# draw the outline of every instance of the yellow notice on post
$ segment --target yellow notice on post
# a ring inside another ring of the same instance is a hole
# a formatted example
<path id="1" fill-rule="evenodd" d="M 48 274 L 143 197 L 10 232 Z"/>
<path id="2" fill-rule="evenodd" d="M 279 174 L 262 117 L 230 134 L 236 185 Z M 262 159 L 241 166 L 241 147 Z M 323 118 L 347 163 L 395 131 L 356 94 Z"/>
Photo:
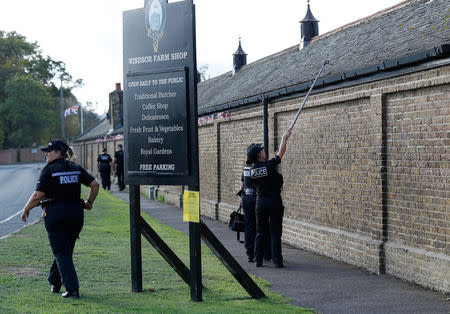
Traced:
<path id="1" fill-rule="evenodd" d="M 199 193 L 198 191 L 191 191 L 185 190 L 184 193 L 184 206 L 183 221 L 191 222 L 195 222 L 199 223 L 200 222 L 200 218 Z"/>

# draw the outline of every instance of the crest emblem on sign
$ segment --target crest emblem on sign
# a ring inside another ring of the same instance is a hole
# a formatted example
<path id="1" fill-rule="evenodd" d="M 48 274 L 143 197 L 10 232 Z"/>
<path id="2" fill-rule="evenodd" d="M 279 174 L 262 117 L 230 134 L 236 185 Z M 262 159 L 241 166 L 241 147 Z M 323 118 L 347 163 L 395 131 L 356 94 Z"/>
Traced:
<path id="1" fill-rule="evenodd" d="M 149 0 L 145 8 L 145 20 L 147 32 L 147 35 L 153 39 L 153 46 L 155 54 L 158 51 L 159 41 L 163 36 L 164 29 L 166 21 L 166 4 L 165 0 Z"/>

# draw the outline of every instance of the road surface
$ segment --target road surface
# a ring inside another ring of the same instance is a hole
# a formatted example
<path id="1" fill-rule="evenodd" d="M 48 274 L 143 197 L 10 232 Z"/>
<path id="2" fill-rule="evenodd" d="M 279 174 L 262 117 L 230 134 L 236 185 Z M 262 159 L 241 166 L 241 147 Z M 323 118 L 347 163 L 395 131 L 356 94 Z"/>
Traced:
<path id="1" fill-rule="evenodd" d="M 34 208 L 30 213 L 29 219 L 26 224 L 21 221 L 21 211 L 32 193 L 35 189 L 38 178 L 41 170 L 45 165 L 45 163 L 28 163 L 26 164 L 0 165 L 0 239 L 21 228 L 28 224 L 35 222 L 42 214 L 42 209 L 39 207 Z"/>

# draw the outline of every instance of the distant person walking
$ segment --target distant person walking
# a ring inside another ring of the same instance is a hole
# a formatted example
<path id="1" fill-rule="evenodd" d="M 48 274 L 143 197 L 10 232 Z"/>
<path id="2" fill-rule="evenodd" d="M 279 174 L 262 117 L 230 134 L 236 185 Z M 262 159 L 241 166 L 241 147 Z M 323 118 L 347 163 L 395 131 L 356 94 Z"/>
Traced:
<path id="1" fill-rule="evenodd" d="M 51 141 L 47 147 L 41 149 L 45 154 L 47 164 L 42 170 L 35 190 L 23 209 L 21 218 L 25 223 L 31 209 L 41 204 L 44 211 L 44 221 L 54 258 L 48 278 L 51 288 L 51 292 L 58 293 L 63 284 L 67 291 L 61 295 L 65 298 L 79 298 L 79 283 L 73 260 L 73 252 L 76 240 L 83 227 L 84 215 L 83 207 L 90 211 L 98 194 L 99 184 L 87 171 L 80 166 L 65 159 L 73 155 L 72 149 L 61 140 L 56 139 Z M 89 195 L 86 201 L 81 200 L 81 184 L 90 187 Z"/>
<path id="2" fill-rule="evenodd" d="M 114 169 L 117 176 L 119 189 L 121 192 L 124 188 L 125 190 L 124 177 L 124 154 L 123 147 L 120 143 L 118 146 L 118 150 L 114 153 L 113 168 Z"/>
<path id="3" fill-rule="evenodd" d="M 99 155 L 97 161 L 98 165 L 98 169 L 100 173 L 102 184 L 103 189 L 108 190 L 110 190 L 111 186 L 111 166 L 112 160 L 111 156 L 107 153 L 107 149 L 105 147 L 102 151 L 103 153 Z"/>

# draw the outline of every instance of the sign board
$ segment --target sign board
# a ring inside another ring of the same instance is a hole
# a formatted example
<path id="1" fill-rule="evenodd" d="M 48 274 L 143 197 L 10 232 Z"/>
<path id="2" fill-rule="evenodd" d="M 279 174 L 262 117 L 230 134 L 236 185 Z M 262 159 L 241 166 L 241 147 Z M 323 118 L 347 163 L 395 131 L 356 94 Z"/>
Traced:
<path id="1" fill-rule="evenodd" d="M 125 178 L 126 184 L 198 185 L 198 156 L 197 123 L 196 78 L 194 6 L 190 1 L 168 3 L 164 0 L 147 0 L 143 9 L 125 11 L 123 17 L 123 46 L 124 92 Z"/>

